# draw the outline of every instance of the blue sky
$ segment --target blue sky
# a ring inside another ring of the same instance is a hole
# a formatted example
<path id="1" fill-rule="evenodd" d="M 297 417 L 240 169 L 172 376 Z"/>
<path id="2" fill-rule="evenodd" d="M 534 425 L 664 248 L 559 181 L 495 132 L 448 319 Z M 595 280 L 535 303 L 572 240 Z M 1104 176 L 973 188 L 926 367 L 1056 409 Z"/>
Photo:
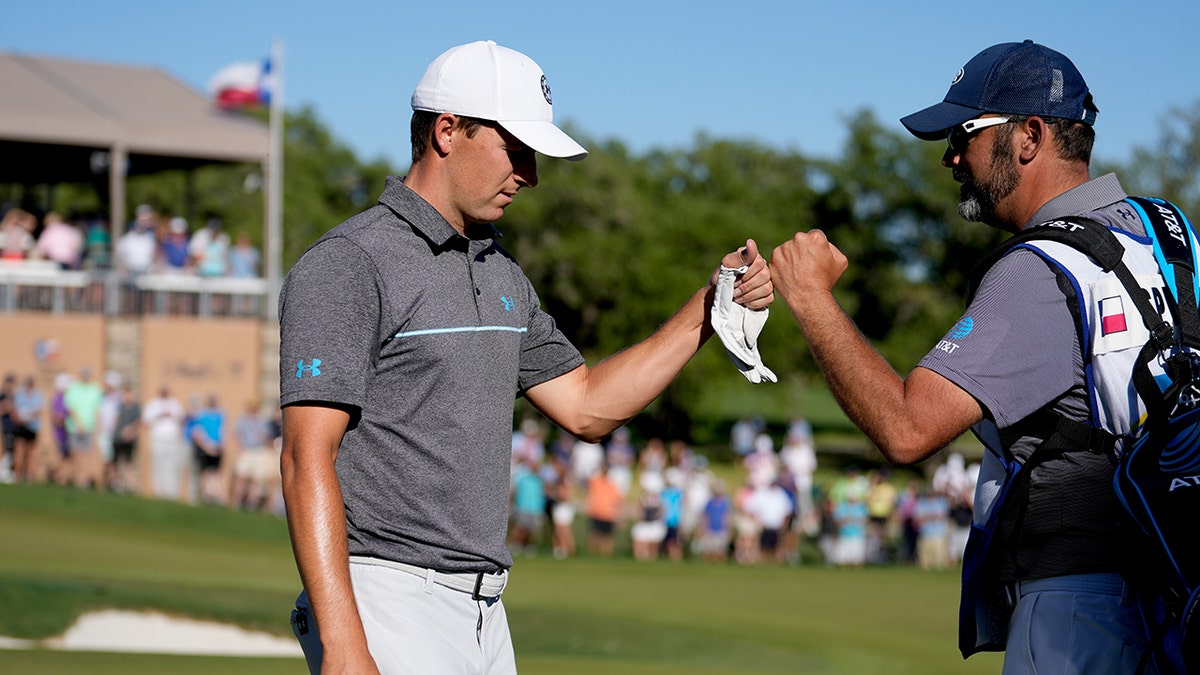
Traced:
<path id="1" fill-rule="evenodd" d="M 1171 106 L 1200 106 L 1200 58 L 1194 46 L 1200 3 L 1191 0 L 1022 3 L 910 0 L 906 2 L 626 1 L 423 2 L 344 0 L 340 2 L 227 0 L 185 2 L 134 0 L 9 2 L 0 34 L 0 51 L 157 67 L 204 91 L 215 71 L 231 63 L 265 57 L 276 39 L 285 49 L 285 102 L 289 109 L 309 104 L 331 131 L 364 159 L 383 157 L 399 169 L 407 164 L 409 95 L 428 62 L 449 46 L 487 38 L 529 54 L 544 68 L 553 91 L 556 117 L 593 139 L 619 139 L 639 153 L 655 147 L 690 147 L 698 134 L 751 141 L 816 156 L 839 156 L 847 117 L 865 108 L 899 131 L 898 118 L 942 99 L 957 68 L 987 45 L 1030 38 L 1067 54 L 1084 74 L 1100 108 L 1096 157 L 1124 162 L 1135 145 L 1151 146 L 1159 136 L 1159 122 Z"/>

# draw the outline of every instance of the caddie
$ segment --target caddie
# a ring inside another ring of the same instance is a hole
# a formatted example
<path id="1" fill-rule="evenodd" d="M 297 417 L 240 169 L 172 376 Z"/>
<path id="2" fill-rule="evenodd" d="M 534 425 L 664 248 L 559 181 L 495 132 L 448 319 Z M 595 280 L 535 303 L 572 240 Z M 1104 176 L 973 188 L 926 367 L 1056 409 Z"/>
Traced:
<path id="1" fill-rule="evenodd" d="M 866 341 L 838 305 L 830 291 L 849 264 L 845 256 L 819 230 L 797 234 L 772 252 L 771 265 L 775 286 L 792 311 L 840 405 L 892 463 L 909 465 L 928 458 L 970 428 L 987 446 L 975 497 L 975 525 L 966 551 L 959 643 L 965 657 L 980 650 L 1005 650 L 1003 673 L 1135 673 L 1147 646 L 1147 633 L 1122 575 L 1124 549 L 1115 533 L 1122 514 L 1113 486 L 1112 435 L 1130 432 L 1131 410 L 1094 411 L 1091 401 L 1100 399 L 1089 376 L 1096 363 L 1125 358 L 1144 343 L 1146 335 L 1130 336 L 1141 322 L 1131 302 L 1121 303 L 1122 287 L 1090 265 L 1069 260 L 1050 247 L 1018 246 L 987 271 L 964 315 L 903 379 Z M 1126 261 L 1150 285 L 1158 275 L 1139 215 L 1114 174 L 1090 178 L 1089 165 L 1098 110 L 1084 78 L 1066 55 L 1029 40 L 988 46 L 959 69 L 942 101 L 900 120 L 919 139 L 948 143 L 941 162 L 961 185 L 958 211 L 964 218 L 1014 233 L 1066 216 L 1084 215 L 1110 227 L 1133 253 Z M 1118 391 L 1133 391 L 1127 378 L 1105 382 Z"/>

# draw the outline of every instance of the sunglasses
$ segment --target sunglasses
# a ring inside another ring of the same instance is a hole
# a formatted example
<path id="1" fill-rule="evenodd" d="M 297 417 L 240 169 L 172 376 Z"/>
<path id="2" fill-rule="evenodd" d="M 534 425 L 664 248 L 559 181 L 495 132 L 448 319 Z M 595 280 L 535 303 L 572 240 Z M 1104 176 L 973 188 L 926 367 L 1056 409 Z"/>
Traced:
<path id="1" fill-rule="evenodd" d="M 955 153 L 963 153 L 972 138 L 986 128 L 1012 122 L 1012 118 L 1002 117 L 988 117 L 971 119 L 950 129 L 947 138 L 947 142 L 951 151 Z"/>

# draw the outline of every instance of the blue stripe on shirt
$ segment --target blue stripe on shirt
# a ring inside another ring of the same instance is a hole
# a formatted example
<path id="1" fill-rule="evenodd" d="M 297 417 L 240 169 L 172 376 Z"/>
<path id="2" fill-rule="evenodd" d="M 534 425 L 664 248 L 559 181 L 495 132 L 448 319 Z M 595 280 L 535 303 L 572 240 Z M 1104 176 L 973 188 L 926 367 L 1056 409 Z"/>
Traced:
<path id="1" fill-rule="evenodd" d="M 467 326 L 465 327 L 458 327 L 434 329 L 427 329 L 403 332 L 398 333 L 390 339 L 392 340 L 402 338 L 431 335 L 454 333 L 473 333 L 493 331 L 523 333 L 527 332 L 527 327 L 497 326 Z"/>

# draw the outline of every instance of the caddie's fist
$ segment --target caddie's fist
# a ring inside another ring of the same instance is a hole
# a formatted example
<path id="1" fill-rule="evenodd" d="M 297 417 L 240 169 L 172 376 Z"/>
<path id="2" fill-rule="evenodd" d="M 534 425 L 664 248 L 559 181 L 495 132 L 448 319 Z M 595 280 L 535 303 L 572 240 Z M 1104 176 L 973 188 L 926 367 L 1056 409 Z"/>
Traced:
<path id="1" fill-rule="evenodd" d="M 797 232 L 792 239 L 781 244 L 772 251 L 770 268 L 774 284 L 788 301 L 810 292 L 830 291 L 848 267 L 848 261 L 844 254 L 828 240 L 822 231 L 814 229 L 808 232 Z"/>

